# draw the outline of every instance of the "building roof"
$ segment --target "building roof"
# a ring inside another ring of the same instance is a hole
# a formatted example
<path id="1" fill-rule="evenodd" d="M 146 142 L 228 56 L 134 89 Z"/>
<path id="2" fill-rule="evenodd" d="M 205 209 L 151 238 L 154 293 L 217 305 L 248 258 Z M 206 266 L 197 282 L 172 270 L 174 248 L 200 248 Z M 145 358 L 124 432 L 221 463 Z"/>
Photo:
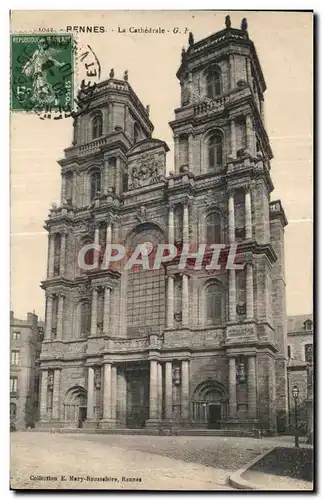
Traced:
<path id="1" fill-rule="evenodd" d="M 308 320 L 312 321 L 313 324 L 313 314 L 304 314 L 300 315 L 288 316 L 287 321 L 287 330 L 288 334 L 291 333 L 297 333 L 295 332 L 303 333 L 306 331 L 305 328 L 304 323 Z"/>

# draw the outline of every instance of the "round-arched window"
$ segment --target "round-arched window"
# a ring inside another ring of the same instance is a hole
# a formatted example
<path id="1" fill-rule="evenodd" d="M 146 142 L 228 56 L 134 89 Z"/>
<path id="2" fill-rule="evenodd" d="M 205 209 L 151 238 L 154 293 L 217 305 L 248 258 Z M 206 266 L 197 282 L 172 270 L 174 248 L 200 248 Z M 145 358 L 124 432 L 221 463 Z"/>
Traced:
<path id="1" fill-rule="evenodd" d="M 223 144 L 222 137 L 221 135 L 217 133 L 218 134 L 214 134 L 209 138 L 208 145 L 208 161 L 209 169 L 212 170 L 221 167 L 223 164 Z"/>
<path id="2" fill-rule="evenodd" d="M 211 68 L 207 73 L 206 77 L 207 93 L 207 97 L 211 99 L 213 99 L 221 95 L 222 91 L 221 78 L 221 74 L 220 70 L 217 66 L 216 68 Z"/>
<path id="3" fill-rule="evenodd" d="M 92 120 L 92 139 L 94 139 L 102 136 L 103 125 L 102 114 L 101 112 L 97 112 L 94 116 Z"/>
<path id="4" fill-rule="evenodd" d="M 220 283 L 212 283 L 206 287 L 206 318 L 208 324 L 221 324 L 223 319 L 224 299 L 223 288 Z"/>

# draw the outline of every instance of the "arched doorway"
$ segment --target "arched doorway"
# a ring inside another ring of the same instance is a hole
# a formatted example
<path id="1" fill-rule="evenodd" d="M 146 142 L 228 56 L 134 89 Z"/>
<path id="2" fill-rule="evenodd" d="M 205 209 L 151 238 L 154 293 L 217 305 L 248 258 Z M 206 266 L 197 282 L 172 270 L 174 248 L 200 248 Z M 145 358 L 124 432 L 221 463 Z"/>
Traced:
<path id="1" fill-rule="evenodd" d="M 228 393 L 222 384 L 213 380 L 207 380 L 197 386 L 194 392 L 192 400 L 192 417 L 195 424 L 215 429 L 221 427 L 221 422 L 227 419 Z"/>
<path id="2" fill-rule="evenodd" d="M 78 385 L 71 388 L 66 392 L 64 404 L 64 420 L 68 422 L 72 425 L 80 428 L 84 426 L 83 425 L 87 415 L 87 391 L 81 386 Z"/>

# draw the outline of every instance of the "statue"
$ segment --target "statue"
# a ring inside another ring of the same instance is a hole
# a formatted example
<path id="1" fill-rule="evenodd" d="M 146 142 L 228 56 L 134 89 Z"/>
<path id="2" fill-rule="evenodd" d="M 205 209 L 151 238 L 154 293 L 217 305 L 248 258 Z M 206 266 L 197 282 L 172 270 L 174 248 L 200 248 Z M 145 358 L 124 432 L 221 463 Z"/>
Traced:
<path id="1" fill-rule="evenodd" d="M 193 33 L 191 32 L 189 32 L 189 40 L 188 38 L 189 46 L 190 46 L 194 44 L 194 40 Z"/>
<path id="2" fill-rule="evenodd" d="M 182 49 L 181 58 L 183 64 L 185 62 L 186 52 L 184 46 Z"/>
<path id="3" fill-rule="evenodd" d="M 109 74 L 109 76 L 111 79 L 114 78 L 114 69 L 112 68 Z"/>
<path id="4" fill-rule="evenodd" d="M 241 22 L 241 30 L 243 31 L 247 31 L 248 27 L 247 20 L 246 18 L 243 18 Z"/>
<path id="5" fill-rule="evenodd" d="M 150 111 L 150 105 L 146 105 L 146 112 L 149 117 Z"/>
<path id="6" fill-rule="evenodd" d="M 124 80 L 127 81 L 128 81 L 128 70 L 125 70 L 124 75 Z"/>
<path id="7" fill-rule="evenodd" d="M 131 172 L 131 188 L 136 189 L 134 188 L 140 187 L 140 180 L 137 167 L 134 167 Z"/>
<path id="8" fill-rule="evenodd" d="M 231 28 L 231 20 L 230 15 L 227 15 L 225 18 L 225 24 L 227 29 Z"/>
<path id="9" fill-rule="evenodd" d="M 160 178 L 158 167 L 158 163 L 154 163 L 152 167 L 151 174 L 151 179 L 150 183 L 152 184 L 158 182 Z"/>

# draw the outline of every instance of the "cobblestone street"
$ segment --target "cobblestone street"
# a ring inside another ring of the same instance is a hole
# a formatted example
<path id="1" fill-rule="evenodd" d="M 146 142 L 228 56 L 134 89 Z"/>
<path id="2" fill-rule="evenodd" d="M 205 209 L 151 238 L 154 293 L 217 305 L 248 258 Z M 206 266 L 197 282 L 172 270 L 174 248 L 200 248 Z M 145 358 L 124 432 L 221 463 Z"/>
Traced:
<path id="1" fill-rule="evenodd" d="M 228 483 L 228 476 L 256 456 L 272 446 L 271 440 L 259 440 L 248 438 L 193 436 L 135 436 L 79 434 L 75 435 L 32 432 L 11 433 L 11 487 L 20 489 L 24 488 L 43 489 L 130 489 L 171 489 L 228 490 L 232 489 Z M 124 478 L 138 478 L 134 482 Z"/>

